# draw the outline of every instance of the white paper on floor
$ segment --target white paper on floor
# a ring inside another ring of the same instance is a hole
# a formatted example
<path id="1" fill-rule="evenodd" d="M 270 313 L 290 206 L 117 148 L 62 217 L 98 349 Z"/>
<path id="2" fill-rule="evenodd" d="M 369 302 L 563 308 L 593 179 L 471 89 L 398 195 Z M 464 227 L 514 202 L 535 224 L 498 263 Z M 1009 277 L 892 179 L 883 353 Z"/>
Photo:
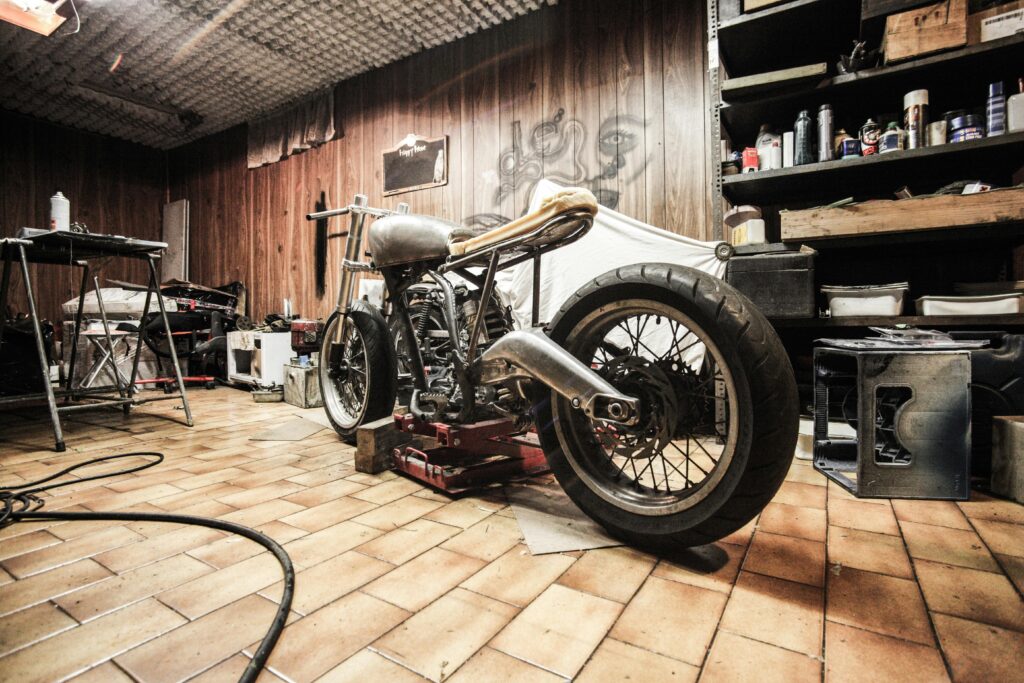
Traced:
<path id="1" fill-rule="evenodd" d="M 299 417 L 252 435 L 249 440 L 268 441 L 300 441 L 324 429 L 324 426 L 314 421 Z"/>
<path id="2" fill-rule="evenodd" d="M 331 425 L 323 407 L 319 407 L 317 408 L 310 408 L 302 411 L 301 416 L 303 419 L 310 420 L 326 428 L 333 429 L 333 426 Z"/>
<path id="3" fill-rule="evenodd" d="M 556 482 L 547 483 L 535 481 L 506 485 L 505 491 L 527 545 L 533 555 L 617 546 L 623 544 L 609 536 L 602 527 L 585 515 L 568 497 Z"/>

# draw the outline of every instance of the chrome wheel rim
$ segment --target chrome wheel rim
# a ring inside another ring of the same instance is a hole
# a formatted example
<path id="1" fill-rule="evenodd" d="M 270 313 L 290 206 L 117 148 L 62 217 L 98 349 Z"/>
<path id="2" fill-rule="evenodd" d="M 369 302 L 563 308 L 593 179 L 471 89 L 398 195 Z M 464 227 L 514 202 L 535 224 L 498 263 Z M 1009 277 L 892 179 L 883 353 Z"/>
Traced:
<path id="1" fill-rule="evenodd" d="M 331 368 L 325 355 L 321 353 L 320 366 L 321 393 L 325 408 L 334 422 L 344 429 L 353 429 L 359 425 L 366 411 L 366 401 L 369 394 L 370 378 L 364 339 L 357 326 L 350 320 L 345 332 L 345 347 L 341 365 Z M 332 340 L 340 318 L 336 317 L 325 331 L 325 340 Z M 325 341 L 325 348 L 329 347 L 329 341 Z"/>

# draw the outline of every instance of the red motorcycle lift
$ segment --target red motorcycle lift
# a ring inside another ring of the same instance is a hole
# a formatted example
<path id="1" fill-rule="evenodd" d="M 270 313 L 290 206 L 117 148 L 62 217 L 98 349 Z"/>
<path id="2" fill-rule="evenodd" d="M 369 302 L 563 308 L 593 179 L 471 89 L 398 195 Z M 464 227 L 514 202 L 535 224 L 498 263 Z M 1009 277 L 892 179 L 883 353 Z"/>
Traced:
<path id="1" fill-rule="evenodd" d="M 513 419 L 494 419 L 460 426 L 419 421 L 410 414 L 394 416 L 396 428 L 404 432 L 428 437 L 437 440 L 437 447 L 423 448 L 414 443 L 394 448 L 393 463 L 395 469 L 449 494 L 456 494 L 513 479 L 548 472 L 548 466 L 536 434 L 531 432 L 517 432 Z"/>

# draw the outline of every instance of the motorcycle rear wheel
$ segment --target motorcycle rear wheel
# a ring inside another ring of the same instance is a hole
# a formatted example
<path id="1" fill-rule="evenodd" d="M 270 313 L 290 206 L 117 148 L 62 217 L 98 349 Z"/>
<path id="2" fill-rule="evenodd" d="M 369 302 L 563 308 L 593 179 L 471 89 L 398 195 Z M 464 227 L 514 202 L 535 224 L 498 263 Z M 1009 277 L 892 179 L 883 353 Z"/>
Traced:
<path id="1" fill-rule="evenodd" d="M 665 263 L 624 267 L 592 280 L 567 301 L 551 323 L 551 337 L 625 393 L 641 398 L 641 419 L 631 428 L 590 419 L 553 390 L 535 405 L 538 431 L 550 466 L 563 489 L 582 510 L 625 543 L 662 552 L 714 542 L 745 526 L 766 506 L 781 485 L 793 457 L 798 429 L 798 399 L 793 371 L 782 344 L 768 322 L 745 297 L 723 281 L 690 268 Z"/>
<path id="2" fill-rule="evenodd" d="M 331 316 L 325 325 L 320 352 L 319 374 L 321 394 L 328 420 L 345 443 L 355 444 L 358 426 L 392 415 L 395 403 L 397 379 L 395 350 L 385 321 L 379 312 L 363 301 L 355 301 L 348 314 L 343 362 L 338 366 L 332 367 L 329 362 L 329 349 L 340 319 L 336 313 Z"/>

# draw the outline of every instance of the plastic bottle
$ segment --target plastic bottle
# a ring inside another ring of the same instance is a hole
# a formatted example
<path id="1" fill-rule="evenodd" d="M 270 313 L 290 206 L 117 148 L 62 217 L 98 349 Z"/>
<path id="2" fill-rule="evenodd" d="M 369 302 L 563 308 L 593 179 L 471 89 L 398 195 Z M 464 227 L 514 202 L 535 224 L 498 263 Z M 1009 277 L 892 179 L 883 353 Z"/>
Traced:
<path id="1" fill-rule="evenodd" d="M 811 119 L 807 110 L 800 111 L 800 113 L 794 127 L 795 146 L 794 155 L 794 165 L 802 165 L 815 162 L 814 151 L 812 125 Z"/>
<path id="2" fill-rule="evenodd" d="M 1017 82 L 1018 84 L 1018 92 L 1007 99 L 1006 109 L 1007 127 L 1010 132 L 1024 131 L 1024 78 L 1019 78 Z"/>
<path id="3" fill-rule="evenodd" d="M 1003 82 L 1001 81 L 989 84 L 989 95 L 987 101 L 986 111 L 987 125 L 987 137 L 1002 135 L 1006 132 L 1006 100 L 1003 88 Z"/>

